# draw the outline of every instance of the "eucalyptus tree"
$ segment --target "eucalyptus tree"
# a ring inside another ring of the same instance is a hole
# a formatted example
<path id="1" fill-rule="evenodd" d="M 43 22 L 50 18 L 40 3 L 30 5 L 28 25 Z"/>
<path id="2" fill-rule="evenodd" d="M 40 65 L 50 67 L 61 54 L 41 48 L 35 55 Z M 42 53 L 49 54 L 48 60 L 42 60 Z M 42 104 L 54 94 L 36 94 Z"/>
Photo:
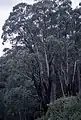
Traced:
<path id="1" fill-rule="evenodd" d="M 75 53 L 74 64 L 74 74 L 75 76 L 75 71 L 77 71 L 78 80 L 79 88 L 79 93 L 81 96 L 81 74 L 80 76 L 81 72 L 81 66 L 80 68 L 81 64 L 81 39 L 80 41 L 81 33 L 81 6 L 79 3 L 79 7 L 75 8 L 72 13 L 72 23 L 73 27 L 72 25 L 73 30 L 72 31 L 72 35 L 71 39 L 75 40 L 74 41 L 74 49 Z"/>
<path id="2" fill-rule="evenodd" d="M 34 81 L 36 89 L 37 89 L 38 95 L 39 95 L 41 100 L 43 104 L 49 103 L 50 99 L 51 84 L 51 80 L 49 80 L 50 75 L 49 74 L 49 65 L 47 53 L 46 49 L 47 39 L 51 34 L 49 31 L 50 27 L 50 18 L 49 9 L 54 8 L 55 10 L 54 6 L 55 2 L 54 4 L 52 1 L 44 1 L 44 5 L 42 2 L 38 2 L 33 5 L 34 6 L 28 5 L 24 3 L 19 4 L 13 8 L 13 12 L 10 15 L 3 27 L 3 31 L 4 31 L 2 36 L 3 40 L 4 38 L 3 43 L 8 40 L 9 40 L 14 44 L 21 44 L 25 45 L 31 55 L 34 55 L 35 60 L 34 60 L 31 62 L 35 64 L 32 64 L 33 69 L 36 69 L 36 72 L 32 71 L 32 77 Z M 36 73 L 37 71 L 37 75 Z M 38 82 L 37 80 L 38 78 Z M 40 89 L 41 87 L 41 91 Z"/>
<path id="3" fill-rule="evenodd" d="M 71 1 L 69 0 L 58 0 L 60 1 L 52 0 L 40 0 L 33 4 L 34 5 L 29 5 L 25 3 L 21 3 L 13 7 L 13 11 L 11 12 L 9 17 L 6 21 L 3 27 L 3 32 L 2 36 L 3 40 L 3 45 L 8 39 L 14 47 L 20 45 L 26 49 L 27 50 L 27 54 L 30 59 L 27 64 L 30 68 L 31 66 L 31 73 L 28 69 L 27 73 L 22 67 L 21 60 L 23 58 L 20 58 L 20 65 L 21 64 L 19 68 L 15 67 L 17 73 L 21 74 L 21 71 L 18 71 L 18 69 L 23 69 L 24 73 L 25 73 L 24 76 L 33 81 L 39 97 L 41 101 L 43 109 L 46 110 L 47 108 L 46 104 L 50 103 L 48 102 L 52 102 L 58 97 L 56 93 L 59 93 L 58 87 L 61 91 L 62 92 L 58 95 L 63 94 L 64 97 L 66 93 L 65 88 L 69 89 L 70 85 L 70 79 L 74 79 L 75 70 L 74 65 L 72 59 L 74 59 L 74 52 L 73 54 L 74 48 L 74 40 L 72 39 L 73 35 L 73 15 L 73 11 L 71 7 Z M 72 73 L 69 72 L 72 67 Z M 19 57 L 20 57 L 22 52 L 20 50 L 20 54 Z M 70 78 L 71 75 L 73 75 L 73 78 Z M 12 60 L 15 61 L 15 60 L 16 59 Z M 68 89 L 67 92 L 68 94 Z"/>

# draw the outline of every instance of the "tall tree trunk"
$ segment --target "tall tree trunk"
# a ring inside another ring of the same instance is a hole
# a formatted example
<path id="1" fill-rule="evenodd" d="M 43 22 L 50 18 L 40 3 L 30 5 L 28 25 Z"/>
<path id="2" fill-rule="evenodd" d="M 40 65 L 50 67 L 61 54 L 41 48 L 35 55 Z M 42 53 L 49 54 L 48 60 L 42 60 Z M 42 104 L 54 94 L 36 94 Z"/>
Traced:
<path id="1" fill-rule="evenodd" d="M 49 78 L 49 66 L 47 56 L 45 48 L 44 47 L 45 55 L 45 59 L 47 71 L 47 75 Z"/>
<path id="2" fill-rule="evenodd" d="M 19 120 L 22 120 L 21 115 L 21 111 L 19 111 Z"/>
<path id="3" fill-rule="evenodd" d="M 74 79 L 76 70 L 77 62 L 75 61 L 74 65 L 73 76 L 72 82 L 74 82 Z"/>
<path id="4" fill-rule="evenodd" d="M 26 108 L 25 111 L 25 120 L 27 120 L 26 117 Z"/>
<path id="5" fill-rule="evenodd" d="M 80 73 L 79 64 L 77 68 L 78 68 L 78 77 L 79 89 L 79 95 L 81 98 L 81 82 Z"/>
<path id="6" fill-rule="evenodd" d="M 62 76 L 62 69 L 61 72 L 61 76 L 59 71 L 58 69 L 58 73 L 60 81 L 62 93 L 64 98 L 65 98 L 64 88 L 63 87 Z"/>
<path id="7" fill-rule="evenodd" d="M 50 67 L 51 72 L 50 70 L 50 76 L 51 86 L 51 90 L 50 93 L 51 91 L 50 96 L 50 102 L 54 103 L 54 102 L 56 99 L 56 75 L 55 71 L 54 60 L 53 60 Z"/>
<path id="8" fill-rule="evenodd" d="M 66 73 L 67 85 L 69 84 L 69 77 L 68 73 L 69 69 L 68 58 L 68 46 L 67 39 L 65 39 L 66 41 L 65 42 L 65 46 L 66 58 Z"/>
<path id="9" fill-rule="evenodd" d="M 53 81 L 51 87 L 51 89 L 50 99 L 50 103 L 54 103 L 54 102 L 56 99 L 56 85 Z"/>

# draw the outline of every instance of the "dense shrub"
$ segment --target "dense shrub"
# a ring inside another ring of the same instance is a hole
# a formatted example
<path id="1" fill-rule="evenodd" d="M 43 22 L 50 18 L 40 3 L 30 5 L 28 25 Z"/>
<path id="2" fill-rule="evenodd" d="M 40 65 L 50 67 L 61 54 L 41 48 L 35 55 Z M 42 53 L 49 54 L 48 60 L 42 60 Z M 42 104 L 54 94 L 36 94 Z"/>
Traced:
<path id="1" fill-rule="evenodd" d="M 54 104 L 49 104 L 48 107 L 49 105 L 48 111 L 49 112 L 47 112 L 45 117 L 40 118 L 40 120 L 81 120 L 81 99 L 78 97 L 69 97 L 65 98 L 61 98 L 55 101 Z"/>

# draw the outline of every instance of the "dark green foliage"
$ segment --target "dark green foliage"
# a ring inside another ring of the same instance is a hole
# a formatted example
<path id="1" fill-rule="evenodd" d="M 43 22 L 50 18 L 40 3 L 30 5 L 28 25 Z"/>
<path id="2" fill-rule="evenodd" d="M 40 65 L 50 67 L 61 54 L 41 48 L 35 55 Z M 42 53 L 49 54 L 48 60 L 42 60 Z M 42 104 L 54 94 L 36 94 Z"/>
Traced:
<path id="1" fill-rule="evenodd" d="M 29 68 L 28 63 L 30 56 L 29 57 L 27 51 L 26 51 L 21 47 L 16 47 L 18 48 L 14 48 L 11 50 L 6 51 L 5 56 L 0 58 L 1 61 L 0 66 L 1 64 L 0 72 L 1 70 L 0 81 L 0 91 L 1 89 L 0 98 L 1 96 L 0 105 L 0 109 L 1 113 L 0 117 L 2 115 L 8 119 L 20 119 L 20 115 L 21 117 L 25 117 L 23 119 L 34 117 L 35 118 L 40 115 L 40 111 L 39 113 L 40 107 L 40 101 L 35 88 L 34 83 L 32 80 L 33 79 L 28 78 L 26 74 L 29 73 L 30 77 L 31 77 L 31 68 Z M 1 94 L 1 93 L 3 93 L 3 98 Z M 4 92 L 1 91 L 3 90 Z M 2 113 L 3 111 L 3 115 Z"/>
<path id="2" fill-rule="evenodd" d="M 5 108 L 4 105 L 4 98 L 3 100 L 4 96 L 3 98 L 4 95 L 2 90 L 0 90 L 0 120 L 2 120 L 4 117 Z"/>
<path id="3" fill-rule="evenodd" d="M 51 103 L 48 105 L 49 107 L 45 117 L 43 117 L 40 119 L 37 120 L 81 120 L 81 98 L 77 97 L 69 97 L 67 98 L 61 98 L 55 101 L 54 104 L 51 104 Z"/>
<path id="4" fill-rule="evenodd" d="M 48 116 L 50 112 L 50 116 L 51 120 L 56 119 L 60 120 L 61 119 L 73 119 L 74 114 L 75 102 L 79 99 L 71 98 L 66 98 L 66 96 L 76 96 L 77 94 L 81 95 L 81 38 L 81 7 L 77 7 L 76 9 L 72 9 L 72 5 L 70 0 L 37 0 L 37 2 L 32 5 L 29 5 L 25 3 L 21 3 L 15 6 L 10 14 L 3 27 L 2 40 L 3 38 L 3 44 L 9 40 L 12 45 L 12 49 L 7 49 L 9 48 L 4 49 L 5 54 L 0 58 L 0 83 L 1 81 L 0 87 L 4 93 L 3 103 L 5 107 L 5 117 L 8 119 L 21 119 L 19 120 L 29 119 L 27 120 L 33 119 L 40 115 L 40 113 L 44 115 L 47 113 Z M 49 102 L 55 104 L 49 108 L 48 113 L 47 111 Z M 60 97 L 64 97 L 64 100 L 60 99 L 54 103 L 54 101 Z M 76 110 L 77 112 L 78 107 L 78 100 Z M 72 116 L 71 116 L 69 112 L 72 112 Z M 71 101 L 73 102 L 71 105 Z M 78 112 L 75 114 L 79 114 Z M 52 110 L 52 112 L 49 111 Z"/>

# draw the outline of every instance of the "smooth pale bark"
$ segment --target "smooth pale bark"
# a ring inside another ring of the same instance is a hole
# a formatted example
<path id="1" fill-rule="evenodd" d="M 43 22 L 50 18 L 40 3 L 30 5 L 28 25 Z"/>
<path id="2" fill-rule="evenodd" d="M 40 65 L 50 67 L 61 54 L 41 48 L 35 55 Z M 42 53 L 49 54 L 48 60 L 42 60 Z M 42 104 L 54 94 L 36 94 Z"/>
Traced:
<path id="1" fill-rule="evenodd" d="M 64 77 L 65 84 L 68 85 L 66 77 L 65 69 L 64 71 L 62 64 L 61 66 L 61 69 L 63 73 Z"/>
<path id="2" fill-rule="evenodd" d="M 76 70 L 77 62 L 75 61 L 74 65 L 73 76 L 72 82 L 74 82 L 74 79 Z"/>
<path id="3" fill-rule="evenodd" d="M 68 86 L 69 80 L 69 73 L 68 75 L 69 70 L 68 57 L 68 45 L 67 41 L 68 43 L 66 36 L 65 39 L 66 37 L 65 42 L 65 47 L 66 59 L 66 74 L 67 84 Z"/>
<path id="4" fill-rule="evenodd" d="M 62 77 L 62 72 L 60 76 L 60 74 L 59 70 L 58 72 L 59 78 L 60 80 L 61 88 L 63 96 L 64 97 L 65 97 L 64 88 L 63 89 Z"/>
<path id="5" fill-rule="evenodd" d="M 42 63 L 40 61 L 40 56 L 38 55 L 40 55 L 37 45 L 35 44 L 37 55 L 38 60 L 40 69 L 40 76 L 42 77 L 43 72 Z"/>
<path id="6" fill-rule="evenodd" d="M 21 112 L 19 110 L 19 120 L 22 120 L 21 116 Z"/>
<path id="7" fill-rule="evenodd" d="M 44 14 L 43 18 L 44 24 L 44 30 L 42 31 L 43 35 L 42 41 L 44 49 L 45 60 L 47 72 L 47 77 L 49 77 L 49 65 L 47 56 L 45 43 L 44 41 L 46 41 L 47 35 L 46 28 L 47 30 L 46 24 L 45 11 L 45 9 L 43 9 Z"/>
<path id="8" fill-rule="evenodd" d="M 47 72 L 47 76 L 49 77 L 49 66 L 47 56 L 45 48 L 44 47 L 45 59 Z"/>

